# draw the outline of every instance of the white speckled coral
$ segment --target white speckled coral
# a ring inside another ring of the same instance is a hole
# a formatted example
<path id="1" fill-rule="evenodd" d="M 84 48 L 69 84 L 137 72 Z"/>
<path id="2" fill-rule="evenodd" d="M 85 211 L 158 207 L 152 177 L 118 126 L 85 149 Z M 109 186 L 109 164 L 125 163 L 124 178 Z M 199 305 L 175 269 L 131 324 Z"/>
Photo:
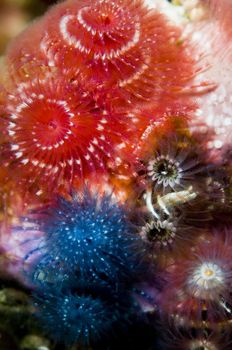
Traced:
<path id="1" fill-rule="evenodd" d="M 232 83 L 231 79 L 232 69 L 231 65 L 232 59 L 232 45 L 230 40 L 232 32 L 229 24 L 232 20 L 231 11 L 231 3 L 227 0 L 220 0 L 220 4 L 212 0 L 203 3 L 208 5 L 208 18 L 205 18 L 201 21 L 189 23 L 186 29 L 199 49 L 204 55 L 205 61 L 209 68 L 197 78 L 201 81 L 208 81 L 215 85 L 215 89 L 213 89 L 207 94 L 203 94 L 198 100 L 199 106 L 198 121 L 207 125 L 211 129 L 214 134 L 213 140 L 208 145 L 213 151 L 222 149 L 223 145 L 228 144 L 232 129 L 232 97 L 231 99 Z"/>
<path id="2" fill-rule="evenodd" d="M 195 83 L 198 86 L 205 83 L 206 89 L 202 92 L 207 92 L 207 84 L 208 84 L 209 92 L 203 95 L 199 89 L 199 94 L 197 101 L 199 104 L 199 110 L 197 114 L 197 119 L 192 120 L 192 126 L 198 128 L 200 124 L 205 123 L 210 129 L 214 135 L 213 139 L 209 142 L 208 146 L 213 152 L 221 149 L 224 145 L 228 143 L 232 132 L 232 99 L 231 95 L 232 87 L 232 82 L 230 78 L 232 73 L 232 69 L 231 65 L 232 59 L 232 45 L 229 40 L 232 32 L 229 25 L 232 19 L 230 8 L 231 4 L 231 0 L 222 0 L 218 1 L 214 0 L 200 1 L 184 0 L 180 1 L 181 6 L 175 6 L 167 2 L 157 0 L 145 0 L 146 4 L 151 8 L 158 8 L 169 17 L 169 19 L 178 25 L 185 28 L 185 36 L 191 37 L 195 47 L 199 55 L 199 65 L 202 65 L 202 73 L 197 76 Z M 196 11 L 191 16 L 193 10 Z M 203 69 L 204 65 L 207 69 Z"/>

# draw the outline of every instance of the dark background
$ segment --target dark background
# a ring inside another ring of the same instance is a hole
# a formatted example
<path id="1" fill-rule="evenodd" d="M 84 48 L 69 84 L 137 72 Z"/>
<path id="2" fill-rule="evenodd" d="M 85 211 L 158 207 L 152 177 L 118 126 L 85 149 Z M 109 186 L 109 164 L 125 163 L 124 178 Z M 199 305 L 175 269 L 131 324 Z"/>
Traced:
<path id="1" fill-rule="evenodd" d="M 19 33 L 26 27 L 29 22 L 38 16 L 42 15 L 46 10 L 48 6 L 56 2 L 53 0 L 0 0 L 0 56 L 3 55 L 9 41 Z"/>

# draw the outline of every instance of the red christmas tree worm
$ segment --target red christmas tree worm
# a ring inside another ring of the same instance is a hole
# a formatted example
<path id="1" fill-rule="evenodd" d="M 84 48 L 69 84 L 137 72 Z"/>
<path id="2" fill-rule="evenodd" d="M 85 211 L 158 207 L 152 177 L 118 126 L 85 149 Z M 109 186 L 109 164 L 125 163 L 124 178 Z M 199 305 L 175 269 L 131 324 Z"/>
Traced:
<path id="1" fill-rule="evenodd" d="M 47 177 L 50 184 L 64 186 L 64 181 L 79 183 L 77 179 L 106 168 L 109 160 L 110 168 L 116 161 L 122 163 L 121 158 L 133 159 L 134 153 L 129 154 L 137 139 L 146 128 L 149 121 L 163 119 L 168 113 L 182 115 L 184 110 L 194 110 L 193 104 L 179 93 L 187 88 L 196 72 L 195 63 L 189 55 L 187 44 L 182 42 L 180 30 L 170 25 L 166 17 L 158 12 L 148 10 L 140 0 L 118 0 L 113 2 L 96 0 L 97 1 L 67 1 L 55 6 L 42 18 L 31 26 L 9 46 L 7 57 L 9 72 L 13 85 L 9 90 L 11 96 L 16 95 L 8 104 L 7 111 L 8 115 L 7 132 L 11 151 L 7 155 L 19 169 L 19 179 L 29 177 L 32 187 L 36 182 L 47 186 Z M 137 128 L 130 147 L 124 147 L 129 145 L 127 130 L 131 121 Z M 54 75 L 51 82 L 46 76 Z M 146 110 L 141 102 L 146 100 Z M 117 155 L 114 160 L 113 154 Z"/>
<path id="2" fill-rule="evenodd" d="M 82 178 L 93 172 L 105 172 L 107 165 L 107 160 L 113 159 L 116 152 L 116 146 L 123 142 L 128 142 L 136 129 L 136 123 L 139 119 L 132 113 L 126 112 L 116 112 L 105 105 L 99 106 L 95 100 L 79 85 L 68 83 L 61 75 L 55 75 L 51 72 L 41 79 L 37 78 L 30 82 L 18 84 L 9 94 L 6 104 L 6 115 L 3 120 L 3 128 L 7 141 L 4 145 L 4 151 L 5 165 L 17 169 L 17 177 L 29 187 L 37 183 L 45 187 L 50 186 L 54 188 L 65 183 L 71 184 L 75 177 Z"/>
<path id="3" fill-rule="evenodd" d="M 8 61 L 13 72 L 17 74 L 16 69 L 25 65 L 26 73 L 24 77 L 30 74 L 30 68 L 33 72 L 36 61 L 46 65 L 53 66 L 65 73 L 67 67 L 78 70 L 84 71 L 87 76 L 87 80 L 91 79 L 94 86 L 107 87 L 109 97 L 118 100 L 131 103 L 145 101 L 157 103 L 164 97 L 167 105 L 167 97 L 174 97 L 191 85 L 192 78 L 198 73 L 195 64 L 188 50 L 188 43 L 181 40 L 181 31 L 170 24 L 165 16 L 157 11 L 148 10 L 140 0 L 117 0 L 113 2 L 106 0 L 96 0 L 94 1 L 68 1 L 53 7 L 44 18 L 36 23 L 30 28 L 16 41 L 12 44 L 8 52 Z"/>
<path id="4" fill-rule="evenodd" d="M 124 148 L 127 137 L 126 128 L 132 120 L 137 128 L 134 139 L 142 133 L 150 121 L 161 119 L 167 115 L 184 115 L 183 110 L 194 110 L 193 104 L 181 94 L 189 89 L 193 78 L 197 73 L 195 63 L 190 54 L 190 47 L 181 38 L 181 31 L 170 24 L 167 18 L 156 10 L 148 10 L 140 0 L 117 0 L 113 2 L 107 0 L 77 1 L 70 0 L 54 6 L 45 16 L 31 26 L 10 46 L 7 56 L 9 71 L 12 81 L 16 81 L 16 94 L 14 86 L 10 91 L 11 96 L 16 95 L 8 105 L 8 117 L 13 120 L 15 115 L 18 122 L 12 121 L 7 125 L 9 140 L 11 144 L 11 158 L 27 178 L 29 174 L 40 182 L 47 183 L 46 177 L 60 185 L 64 179 L 72 182 L 75 177 L 81 177 L 100 169 L 106 168 L 108 160 L 112 160 L 112 154 L 118 154 L 117 163 L 121 157 L 120 142 Z M 36 125 L 41 124 L 33 133 L 38 135 L 31 140 L 30 130 L 36 119 Z M 49 74 L 54 75 L 52 84 L 45 79 Z M 99 135 L 104 128 L 103 139 L 99 140 Z M 126 152 L 125 158 L 135 156 Z M 78 114 L 78 131 L 75 125 Z M 36 81 L 43 86 L 36 87 Z M 40 96 L 36 102 L 34 96 Z M 56 115 L 56 123 L 52 115 Z M 71 136 L 64 135 L 68 131 Z"/>

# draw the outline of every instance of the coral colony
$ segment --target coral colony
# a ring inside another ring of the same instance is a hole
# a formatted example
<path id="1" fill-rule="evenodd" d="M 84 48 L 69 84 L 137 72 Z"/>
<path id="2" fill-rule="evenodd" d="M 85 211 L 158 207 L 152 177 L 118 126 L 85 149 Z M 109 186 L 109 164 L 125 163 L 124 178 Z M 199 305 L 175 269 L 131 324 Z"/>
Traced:
<path id="1" fill-rule="evenodd" d="M 163 12 L 158 0 L 151 5 L 140 0 L 67 0 L 52 7 L 10 44 L 6 53 L 4 74 L 1 78 L 0 100 L 1 128 L 0 147 L 1 151 L 0 168 L 1 279 L 16 281 L 29 295 L 33 318 L 37 324 L 35 332 L 49 340 L 51 349 L 139 349 L 212 350 L 231 349 L 232 295 L 231 150 L 230 134 L 231 126 L 231 34 L 231 3 L 222 0 L 218 6 L 216 1 L 205 1 L 205 15 L 202 19 L 175 24 L 171 17 Z M 217 33 L 212 37 L 212 27 Z"/>

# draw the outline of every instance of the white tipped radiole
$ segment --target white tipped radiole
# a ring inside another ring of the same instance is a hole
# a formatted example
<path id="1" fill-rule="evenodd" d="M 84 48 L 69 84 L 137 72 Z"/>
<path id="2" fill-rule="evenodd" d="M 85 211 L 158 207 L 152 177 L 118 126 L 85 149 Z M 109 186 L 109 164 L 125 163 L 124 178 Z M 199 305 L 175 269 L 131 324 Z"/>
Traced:
<path id="1" fill-rule="evenodd" d="M 194 269 L 188 280 L 188 284 L 192 294 L 196 297 L 207 299 L 213 299 L 219 296 L 222 291 L 224 290 L 225 280 L 223 269 L 217 264 L 209 261 L 210 262 L 204 262 Z"/>
<path id="2" fill-rule="evenodd" d="M 60 32 L 65 42 L 70 46 L 75 48 L 81 52 L 87 55 L 93 53 L 94 59 L 99 60 L 110 60 L 118 58 L 126 53 L 137 45 L 140 39 L 140 34 L 141 30 L 139 21 L 134 21 L 134 33 L 130 40 L 118 48 L 112 49 L 107 50 L 106 44 L 104 43 L 103 47 L 105 50 L 105 52 L 101 51 L 92 52 L 92 47 L 86 47 L 83 41 L 69 31 L 68 27 L 71 21 L 75 21 L 85 29 L 89 33 L 94 37 L 92 38 L 99 36 L 103 39 L 103 34 L 107 36 L 111 37 L 111 33 L 107 31 L 107 28 L 103 31 L 98 28 L 95 28 L 86 22 L 83 15 L 92 9 L 88 7 L 84 7 L 78 11 L 77 16 L 71 15 L 66 15 L 61 18 L 59 25 Z M 142 69 L 143 71 L 147 69 L 146 65 Z M 116 27 L 118 31 L 121 28 Z M 115 15 L 119 17 L 119 13 Z"/>

